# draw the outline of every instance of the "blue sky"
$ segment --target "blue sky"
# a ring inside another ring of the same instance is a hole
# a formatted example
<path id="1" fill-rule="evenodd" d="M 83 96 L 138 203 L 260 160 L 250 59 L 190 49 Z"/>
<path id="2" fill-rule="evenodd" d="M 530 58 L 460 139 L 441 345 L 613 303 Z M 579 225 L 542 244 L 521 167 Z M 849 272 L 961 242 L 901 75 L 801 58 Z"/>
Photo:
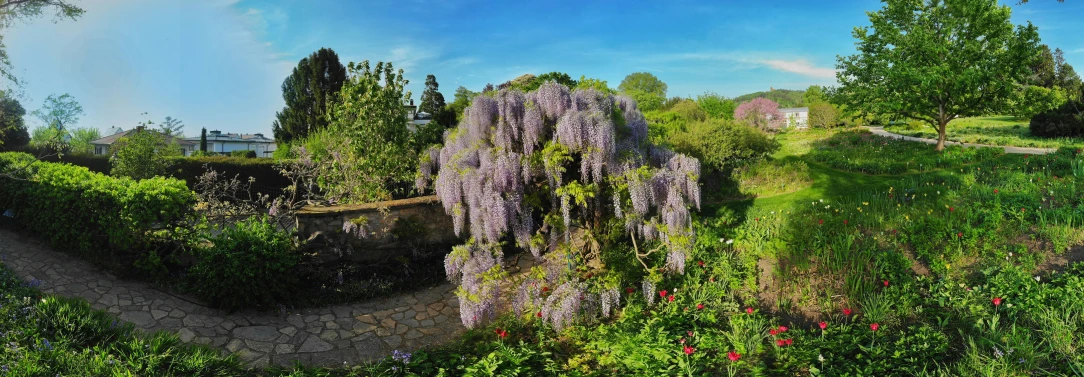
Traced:
<path id="1" fill-rule="evenodd" d="M 669 85 L 669 96 L 694 96 L 709 90 L 730 96 L 774 88 L 803 89 L 812 84 L 832 85 L 835 56 L 854 53 L 851 29 L 868 22 L 864 12 L 881 6 L 874 0 L 818 1 L 489 1 L 399 0 L 336 1 L 326 0 L 82 0 L 87 15 L 76 21 L 53 22 L 47 17 L 6 30 L 4 39 L 18 76 L 25 82 L 22 102 L 28 110 L 37 109 L 48 94 L 71 93 L 87 112 L 77 126 L 130 128 L 138 122 L 172 116 L 185 121 L 187 135 L 197 135 L 201 126 L 221 131 L 270 134 L 274 113 L 283 106 L 279 85 L 300 59 L 323 46 L 336 50 L 343 61 L 390 61 L 405 70 L 415 101 L 419 99 L 426 74 L 435 74 L 448 101 L 459 85 L 478 90 L 487 83 L 497 84 L 525 73 L 564 72 L 607 80 L 614 88 L 628 72 L 650 71 Z M 1084 73 L 1084 23 L 1078 21 L 1084 10 L 1084 1 L 1035 0 L 1019 7 L 1012 0 L 1015 23 L 1030 21 L 1039 27 L 1043 42 L 1066 51 L 1066 59 Z"/>

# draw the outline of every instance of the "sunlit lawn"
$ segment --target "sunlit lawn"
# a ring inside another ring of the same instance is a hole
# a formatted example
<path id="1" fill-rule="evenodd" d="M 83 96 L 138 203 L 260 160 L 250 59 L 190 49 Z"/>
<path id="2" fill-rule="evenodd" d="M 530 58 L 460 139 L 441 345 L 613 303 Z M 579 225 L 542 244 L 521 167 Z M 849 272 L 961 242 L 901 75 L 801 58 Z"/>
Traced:
<path id="1" fill-rule="evenodd" d="M 948 140 L 969 143 L 1023 147 L 1056 148 L 1065 146 L 1076 147 L 1084 146 L 1084 138 L 1041 138 L 1031 136 L 1029 129 L 1029 120 L 1007 116 L 992 117 L 963 118 L 950 121 L 947 130 Z M 933 128 L 926 126 L 917 126 L 913 124 L 896 124 L 884 127 L 886 131 L 892 132 L 904 135 L 928 138 L 937 138 L 937 133 Z"/>

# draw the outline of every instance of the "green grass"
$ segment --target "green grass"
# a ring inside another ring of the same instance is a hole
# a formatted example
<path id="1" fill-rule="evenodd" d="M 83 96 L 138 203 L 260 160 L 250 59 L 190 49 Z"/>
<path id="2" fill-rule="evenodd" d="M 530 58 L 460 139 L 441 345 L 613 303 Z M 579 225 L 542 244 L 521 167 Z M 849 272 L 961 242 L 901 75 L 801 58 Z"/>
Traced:
<path id="1" fill-rule="evenodd" d="M 947 140 L 969 143 L 1005 146 L 1049 148 L 1071 147 L 1076 148 L 1084 147 L 1084 138 L 1045 138 L 1035 137 L 1030 134 L 1028 120 L 1006 116 L 992 117 L 962 118 L 951 121 L 947 127 Z M 910 124 L 900 124 L 886 126 L 884 130 L 902 135 L 936 139 L 938 134 L 934 129 L 928 126 L 921 126 L 916 123 Z"/>

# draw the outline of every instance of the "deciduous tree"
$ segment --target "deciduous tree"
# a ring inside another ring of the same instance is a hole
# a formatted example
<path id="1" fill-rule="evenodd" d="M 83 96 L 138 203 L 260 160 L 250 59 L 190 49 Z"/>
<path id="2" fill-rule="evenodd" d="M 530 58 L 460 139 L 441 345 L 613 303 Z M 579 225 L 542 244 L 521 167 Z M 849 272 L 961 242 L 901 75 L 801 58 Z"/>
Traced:
<path id="1" fill-rule="evenodd" d="M 59 131 L 63 131 L 67 128 L 75 125 L 83 113 L 83 109 L 79 103 L 69 94 L 64 94 L 59 96 L 53 95 L 48 96 L 43 103 L 42 107 L 31 114 L 36 117 L 46 126 L 51 127 Z"/>
<path id="2" fill-rule="evenodd" d="M 773 131 L 781 129 L 786 121 L 781 113 L 778 109 L 778 104 L 766 98 L 754 98 L 753 100 L 741 104 L 736 108 L 734 116 L 735 119 L 742 121 L 755 128 L 766 131 Z"/>
<path id="3" fill-rule="evenodd" d="M 734 114 L 737 104 L 732 100 L 713 92 L 705 92 L 704 94 L 697 97 L 697 102 L 702 109 L 707 113 L 710 118 L 719 119 L 733 119 Z"/>
<path id="4" fill-rule="evenodd" d="M 649 111 L 659 109 L 666 100 L 667 85 L 654 75 L 648 72 L 636 72 L 625 77 L 619 85 L 618 90 L 622 92 L 637 101 L 638 107 L 644 111 Z"/>
<path id="5" fill-rule="evenodd" d="M 11 148 L 26 145 L 31 140 L 25 124 L 23 117 L 26 113 L 25 110 L 16 98 L 9 96 L 7 92 L 0 91 L 0 147 Z"/>
<path id="6" fill-rule="evenodd" d="M 1037 29 L 1033 25 L 1017 26 L 1010 21 L 1011 10 L 1006 6 L 999 6 L 995 0 L 886 0 L 883 9 L 868 13 L 871 25 L 854 29 L 858 54 L 837 58 L 837 79 L 841 84 L 839 101 L 847 105 L 873 113 L 892 114 L 926 121 L 934 126 L 939 134 L 936 150 L 943 150 L 948 122 L 959 116 L 978 116 L 1000 108 L 1013 96 L 1016 84 L 1024 81 L 1031 72 L 1029 68 L 1039 53 Z"/>

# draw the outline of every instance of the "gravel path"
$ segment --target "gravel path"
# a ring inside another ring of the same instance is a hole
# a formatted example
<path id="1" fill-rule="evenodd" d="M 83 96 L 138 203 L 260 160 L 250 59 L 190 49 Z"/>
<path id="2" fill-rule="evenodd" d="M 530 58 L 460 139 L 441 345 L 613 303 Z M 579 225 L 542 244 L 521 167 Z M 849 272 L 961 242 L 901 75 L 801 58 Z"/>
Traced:
<path id="1" fill-rule="evenodd" d="M 946 141 L 946 145 L 961 145 L 965 147 L 988 147 L 1003 148 L 1006 153 L 1017 154 L 1030 154 L 1035 155 L 1053 153 L 1057 149 L 1049 148 L 1035 148 L 991 145 L 967 143 L 963 143 L 951 141 Z M 900 135 L 886 131 L 881 127 L 867 127 L 872 133 L 881 136 L 910 141 L 922 142 L 929 144 L 936 144 L 937 140 L 933 139 L 929 139 Z"/>
<path id="2" fill-rule="evenodd" d="M 0 230 L 0 251 L 7 266 L 27 281 L 39 280 L 42 292 L 85 299 L 98 309 L 107 311 L 145 331 L 165 330 L 177 333 L 183 342 L 209 344 L 236 355 L 250 367 L 261 367 L 270 364 L 287 366 L 296 361 L 315 366 L 333 366 L 352 365 L 381 358 L 396 350 L 412 350 L 453 340 L 463 331 L 454 286 L 447 284 L 411 293 L 355 304 L 301 310 L 297 313 L 237 312 L 230 314 L 158 290 L 144 283 L 120 280 L 73 256 L 55 251 L 32 238 L 7 230 Z"/>

